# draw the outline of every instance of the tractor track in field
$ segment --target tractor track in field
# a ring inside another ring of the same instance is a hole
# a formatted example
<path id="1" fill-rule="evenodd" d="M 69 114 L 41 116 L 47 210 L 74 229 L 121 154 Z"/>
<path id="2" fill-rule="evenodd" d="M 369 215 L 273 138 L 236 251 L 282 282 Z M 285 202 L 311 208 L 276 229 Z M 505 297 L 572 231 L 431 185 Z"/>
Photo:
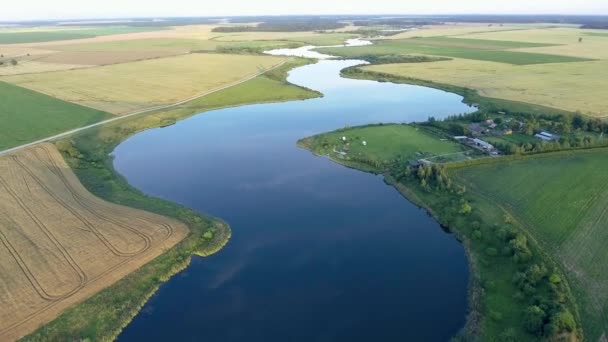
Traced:
<path id="1" fill-rule="evenodd" d="M 30 176 L 51 198 L 84 224 L 114 255 L 121 257 L 128 257 L 135 256 L 144 252 L 151 247 L 151 241 L 150 237 L 136 230 L 133 232 L 140 237 L 144 241 L 144 245 L 140 250 L 133 252 L 126 252 L 122 251 L 111 243 L 90 221 L 65 202 L 65 201 L 55 194 L 30 170 L 26 165 L 21 162 L 17 156 L 12 156 L 12 158 L 24 171 L 30 175 Z M 75 201 L 91 214 L 101 220 L 106 221 L 96 213 L 90 210 L 77 199 L 75 197 Z M 126 229 L 133 230 L 130 227 Z"/>
<path id="2" fill-rule="evenodd" d="M 140 231 L 136 228 L 130 225 L 118 221 L 99 212 L 88 204 L 87 203 L 87 199 L 82 196 L 73 186 L 66 177 L 59 167 L 46 146 L 39 146 L 34 149 L 34 156 L 41 162 L 47 165 L 52 173 L 56 175 L 62 182 L 76 202 L 99 219 L 109 222 L 133 232 L 137 232 L 150 238 L 150 236 Z M 159 225 L 143 217 L 139 216 L 137 218 L 150 224 L 163 227 L 167 232 L 164 239 L 167 239 L 173 235 L 174 231 L 173 227 L 169 224 L 163 223 Z M 47 164 L 37 151 L 43 150 L 47 157 L 48 162 Z M 116 209 L 106 205 L 106 209 L 110 212 L 119 214 Z"/>

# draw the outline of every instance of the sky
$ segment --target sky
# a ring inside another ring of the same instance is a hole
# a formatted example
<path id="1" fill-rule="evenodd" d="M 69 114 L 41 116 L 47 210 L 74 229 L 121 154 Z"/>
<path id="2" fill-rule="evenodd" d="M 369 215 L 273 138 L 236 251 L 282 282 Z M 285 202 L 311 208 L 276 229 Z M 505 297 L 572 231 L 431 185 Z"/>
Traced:
<path id="1" fill-rule="evenodd" d="M 20 0 L 8 2 L 0 8 L 0 21 L 13 21 L 39 19 L 119 18 L 124 17 L 208 16 L 251 15 L 320 14 L 473 14 L 608 14 L 608 0 L 413 0 L 307 0 L 301 1 L 291 0 L 114 0 Z"/>

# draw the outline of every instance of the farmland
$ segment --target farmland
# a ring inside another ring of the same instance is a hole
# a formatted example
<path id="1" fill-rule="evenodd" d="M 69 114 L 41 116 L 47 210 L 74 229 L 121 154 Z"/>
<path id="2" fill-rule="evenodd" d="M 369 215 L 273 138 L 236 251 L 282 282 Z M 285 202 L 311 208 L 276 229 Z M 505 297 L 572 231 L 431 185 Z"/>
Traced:
<path id="1" fill-rule="evenodd" d="M 608 241 L 608 232 L 605 228 L 608 221 L 606 210 L 608 206 L 608 175 L 605 171 L 608 164 L 608 156 L 604 149 L 587 152 L 565 153 L 529 158 L 519 161 L 508 162 L 465 168 L 457 170 L 457 176 L 471 189 L 508 210 L 513 214 L 553 257 L 560 261 L 578 288 L 575 292 L 578 297 L 583 316 L 582 322 L 589 340 L 596 340 L 608 327 L 605 313 L 608 308 L 608 279 L 606 271 L 608 256 L 604 247 Z"/>
<path id="2" fill-rule="evenodd" d="M 68 71 L 63 71 L 33 75 L 25 75 L 4 77 L 2 80 L 61 99 L 118 115 L 145 108 L 177 102 L 236 81 L 278 64 L 285 60 L 285 58 L 212 54 L 191 54 L 181 56 Z"/>
<path id="3" fill-rule="evenodd" d="M 30 332 L 38 326 L 51 320 L 68 307 L 108 286 L 157 256 L 166 248 L 173 246 L 187 235 L 188 229 L 183 223 L 153 214 L 112 204 L 98 199 L 85 190 L 52 145 L 39 145 L 18 154 L 3 157 L 0 161 L 0 184 L 2 188 L 0 206 L 0 237 L 4 246 L 0 263 L 3 276 L 0 283 L 3 290 L 0 294 L 0 340 L 12 339 Z"/>
<path id="4" fill-rule="evenodd" d="M 32 43 L 78 39 L 90 38 L 107 35 L 122 34 L 159 30 L 160 28 L 120 27 L 108 27 L 104 28 L 83 28 L 64 30 L 54 30 L 18 31 L 0 32 L 0 44 L 13 44 Z"/>
<path id="5" fill-rule="evenodd" d="M 3 96 L 0 106 L 0 143 L 0 149 L 4 149 L 53 135 L 72 129 L 99 121 L 112 116 L 101 111 L 62 101 L 52 97 L 2 82 L 0 82 L 0 92 Z"/>
<path id="6" fill-rule="evenodd" d="M 286 83 L 287 71 L 310 61 L 259 55 L 268 48 L 308 45 L 336 45 L 356 35 L 339 32 L 213 32 L 213 25 L 190 25 L 178 27 L 108 27 L 26 31 L 8 30 L 0 34 L 0 51 L 6 54 L 2 61 L 18 60 L 18 65 L 0 65 L 0 93 L 6 95 L 0 104 L 0 150 L 116 116 L 186 100 L 282 64 L 278 69 L 233 87 L 176 106 L 92 129 L 53 145 L 45 144 L 0 158 L 0 214 L 1 270 L 0 295 L 0 340 L 11 339 L 35 331 L 26 341 L 112 339 L 165 280 L 188 264 L 190 254 L 208 255 L 220 249 L 230 236 L 228 226 L 175 204 L 141 194 L 113 169 L 110 153 L 121 141 L 142 130 L 166 126 L 191 115 L 213 109 L 256 103 L 287 101 L 317 97 L 321 93 Z M 605 246 L 608 198 L 606 150 L 583 151 L 514 158 L 481 165 L 423 169 L 422 175 L 404 167 L 409 160 L 428 159 L 441 164 L 480 157 L 466 148 L 417 125 L 387 124 L 348 128 L 302 140 L 299 144 L 348 166 L 386 175 L 386 181 L 449 227 L 466 246 L 473 273 L 471 300 L 473 313 L 481 315 L 474 330 L 483 336 L 524 340 L 550 336 L 556 328 L 566 338 L 581 338 L 578 323 L 583 325 L 585 339 L 596 340 L 608 329 L 605 311 L 608 305 Z M 542 114 L 577 112 L 603 118 L 608 112 L 605 99 L 608 40 L 604 33 L 566 26 L 526 25 L 449 24 L 425 27 L 376 40 L 373 46 L 321 49 L 325 53 L 348 57 L 373 56 L 375 64 L 354 69 L 369 72 L 361 77 L 417 83 L 470 90 L 515 112 L 529 105 Z M 524 309 L 543 304 L 545 326 L 534 332 L 525 329 Z M 536 143 L 534 136 L 519 134 L 489 138 L 488 142 Z M 525 277 L 537 267 L 543 275 L 531 286 Z M 519 247 L 531 255 L 517 255 Z"/>
<path id="7" fill-rule="evenodd" d="M 445 38 L 440 39 L 436 38 L 418 39 L 413 39 L 379 41 L 376 45 L 370 46 L 349 47 L 345 49 L 327 48 L 318 49 L 320 52 L 348 57 L 352 55 L 361 55 L 374 54 L 379 55 L 410 54 L 421 54 L 495 62 L 518 65 L 577 62 L 589 60 L 584 58 L 529 52 L 511 51 L 506 48 L 519 47 L 528 44 L 513 42 L 497 42 L 490 40 L 483 40 L 474 44 L 471 40 L 464 40 Z M 533 46 L 539 45 L 529 44 Z"/>
<path id="8" fill-rule="evenodd" d="M 401 64 L 379 65 L 361 68 L 369 71 L 378 72 L 460 86 L 477 90 L 480 95 L 493 98 L 497 98 L 530 103 L 543 106 L 567 110 L 573 112 L 577 111 L 594 116 L 603 116 L 608 108 L 605 102 L 600 100 L 602 91 L 606 85 L 606 78 L 599 72 L 608 66 L 608 61 L 603 61 L 516 66 L 500 63 L 486 62 L 461 59 L 455 59 L 450 61 L 414 64 Z"/>
<path id="9" fill-rule="evenodd" d="M 374 46 L 348 48 L 340 51 L 329 49 L 324 51 L 354 56 L 366 54 L 389 55 L 423 54 L 449 57 L 453 60 L 424 63 L 379 64 L 358 68 L 369 73 L 372 79 L 374 74 L 392 75 L 414 83 L 418 80 L 429 81 L 439 85 L 451 85 L 474 90 L 481 96 L 491 99 L 500 99 L 542 106 L 547 110 L 577 112 L 603 118 L 608 109 L 600 94 L 608 85 L 602 73 L 608 65 L 608 40 L 591 32 L 572 27 L 536 27 L 523 25 L 514 30 L 464 30 L 459 26 L 451 34 L 448 28 L 410 31 L 407 39 L 380 41 Z M 421 32 L 436 32 L 425 38 L 415 38 Z"/>

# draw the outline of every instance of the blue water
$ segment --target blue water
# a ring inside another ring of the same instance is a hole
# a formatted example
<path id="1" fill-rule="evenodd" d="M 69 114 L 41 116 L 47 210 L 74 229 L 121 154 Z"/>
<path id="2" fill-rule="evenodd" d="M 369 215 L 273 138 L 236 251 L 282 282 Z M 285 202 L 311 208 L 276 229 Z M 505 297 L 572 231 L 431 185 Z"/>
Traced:
<path id="1" fill-rule="evenodd" d="M 462 246 L 423 211 L 411 204 L 379 177 L 343 167 L 296 146 L 297 139 L 346 126 L 380 122 L 408 122 L 472 111 L 459 96 L 430 88 L 340 78 L 339 71 L 357 61 L 324 61 L 291 71 L 290 82 L 324 92 L 324 98 L 275 104 L 252 105 L 203 113 L 168 127 L 140 132 L 115 149 L 115 167 L 134 186 L 148 194 L 181 203 L 200 212 L 222 218 L 232 226 L 233 236 L 229 244 L 218 254 L 208 258 L 195 258 L 190 267 L 164 285 L 120 336 L 121 341 L 398 341 L 410 340 L 443 341 L 454 335 L 464 325 L 467 306 L 468 267 Z"/>

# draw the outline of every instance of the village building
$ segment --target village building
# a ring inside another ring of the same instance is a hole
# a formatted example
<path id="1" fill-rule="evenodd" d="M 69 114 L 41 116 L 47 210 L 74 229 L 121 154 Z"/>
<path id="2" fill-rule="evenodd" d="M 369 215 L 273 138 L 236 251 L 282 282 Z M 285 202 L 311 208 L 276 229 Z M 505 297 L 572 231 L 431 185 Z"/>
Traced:
<path id="1" fill-rule="evenodd" d="M 494 146 L 489 143 L 484 141 L 480 139 L 475 138 L 474 140 L 473 138 L 473 142 L 476 146 L 480 147 L 485 150 L 494 150 Z"/>
<path id="2" fill-rule="evenodd" d="M 536 134 L 535 133 L 535 137 L 544 141 L 551 141 L 558 140 L 559 138 L 559 136 L 549 133 L 545 131 L 541 131 L 540 133 Z"/>

